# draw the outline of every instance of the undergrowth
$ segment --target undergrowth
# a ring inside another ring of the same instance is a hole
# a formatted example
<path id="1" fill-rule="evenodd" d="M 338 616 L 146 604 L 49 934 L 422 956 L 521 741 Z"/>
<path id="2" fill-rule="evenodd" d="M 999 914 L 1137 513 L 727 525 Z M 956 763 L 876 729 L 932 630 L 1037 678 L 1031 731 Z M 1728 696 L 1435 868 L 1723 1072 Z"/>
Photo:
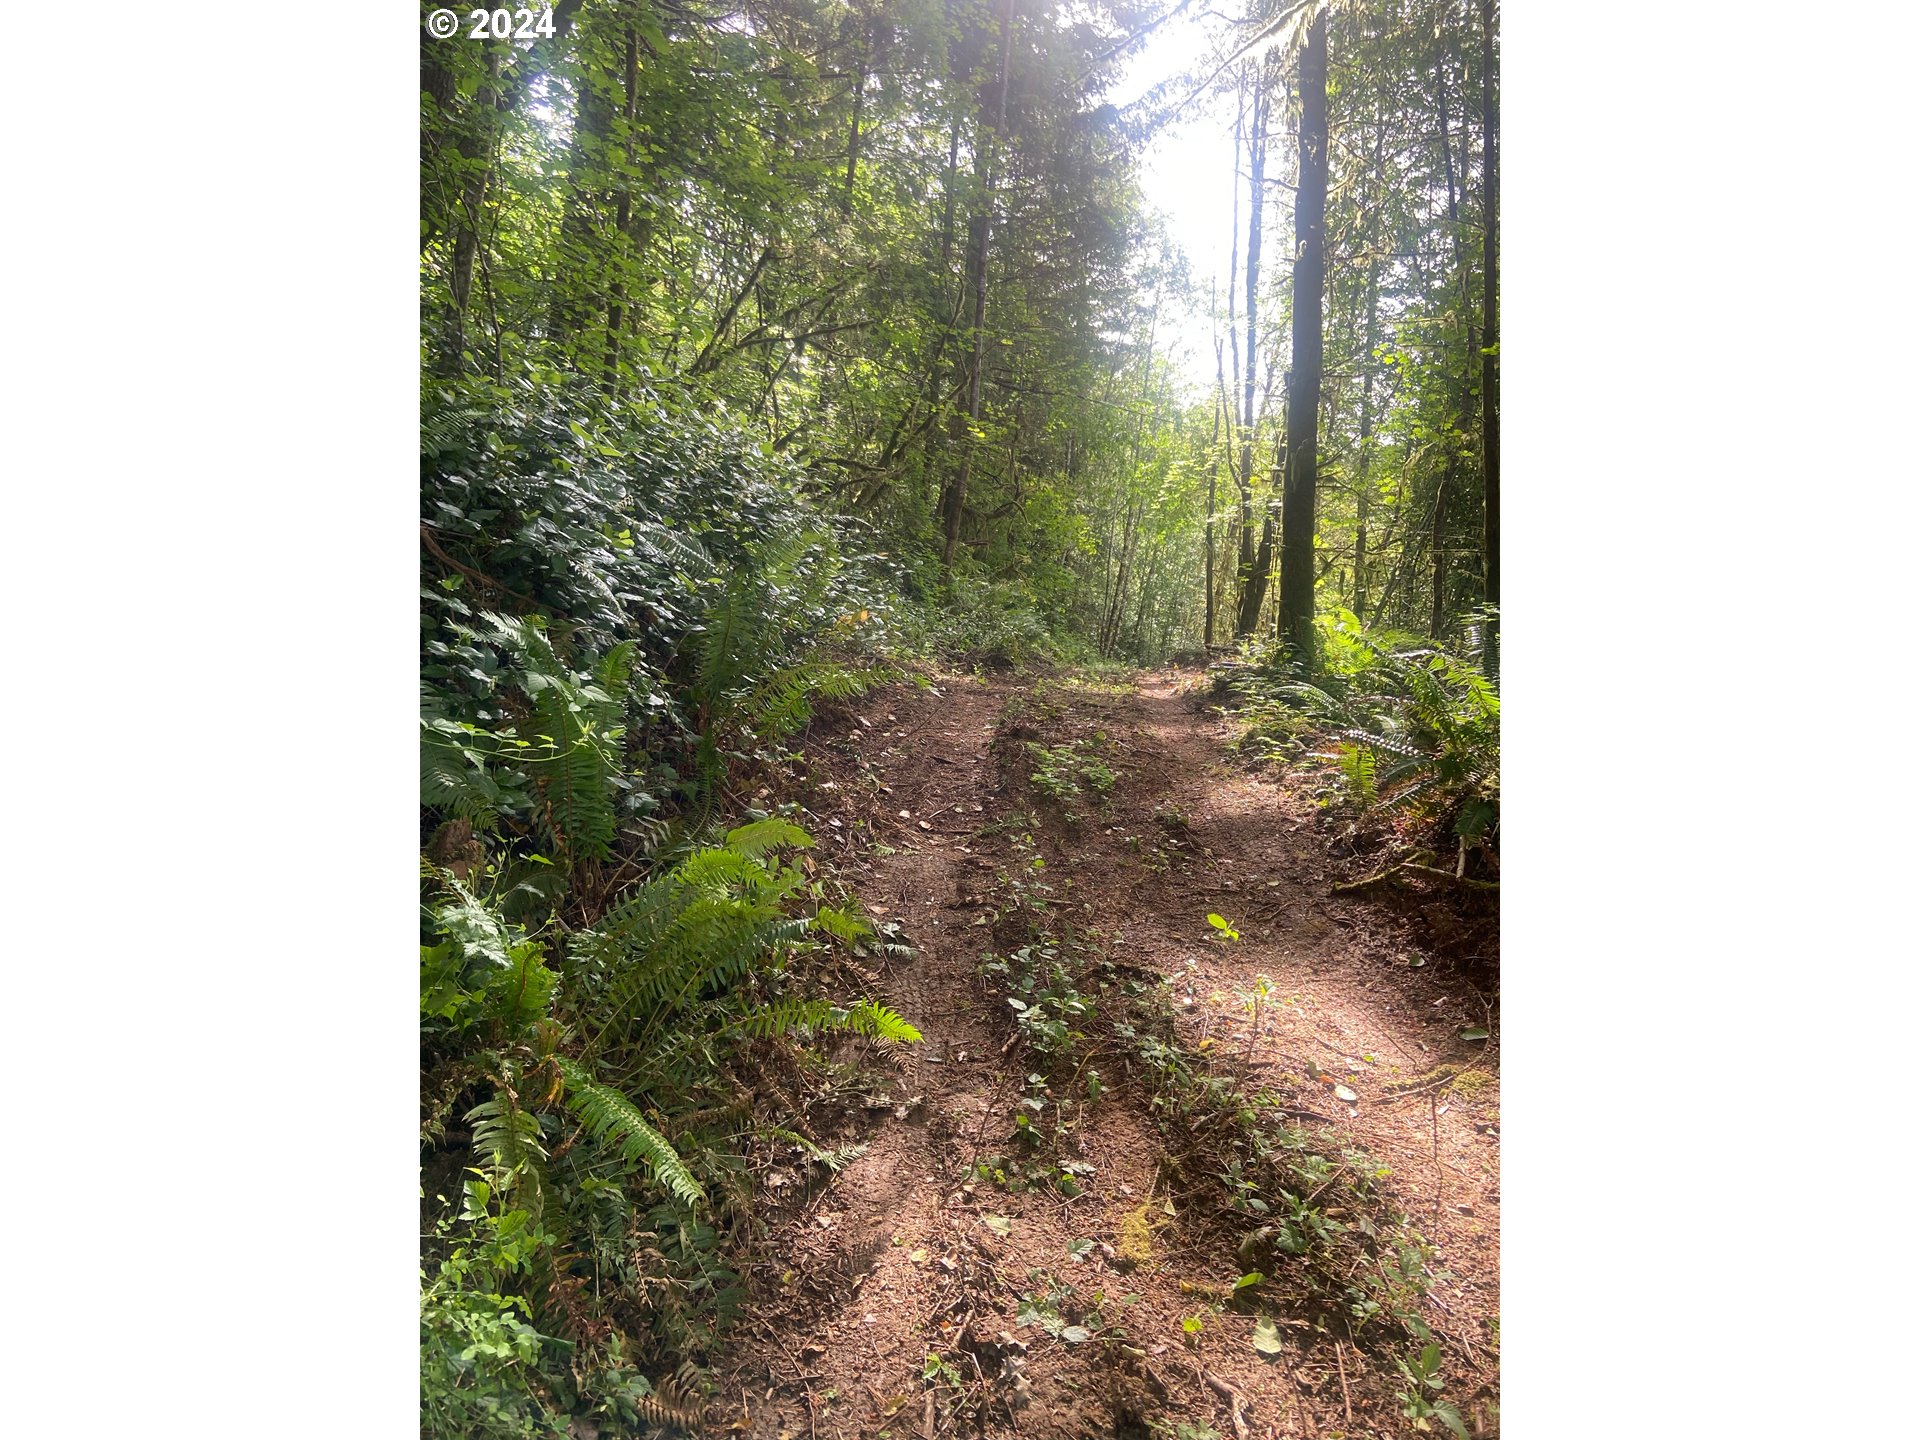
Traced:
<path id="1" fill-rule="evenodd" d="M 768 1222 L 756 1205 L 755 1166 L 828 1173 L 846 1158 L 806 1134 L 801 1096 L 830 1069 L 815 1042 L 842 1033 L 885 1047 L 919 1040 L 910 1022 L 868 997 L 822 995 L 824 985 L 891 944 L 811 861 L 812 838 L 788 817 L 743 806 L 752 778 L 778 763 L 815 706 L 854 697 L 894 670 L 887 564 L 862 550 L 857 522 L 827 519 L 802 500 L 793 468 L 728 430 L 645 403 L 589 424 L 557 385 L 461 383 L 429 394 L 424 420 L 421 764 L 422 1434 L 431 1437 L 564 1435 L 580 1416 L 612 1435 L 691 1420 L 702 1400 L 703 1370 L 744 1296 L 734 1257 Z"/>
<path id="2" fill-rule="evenodd" d="M 1055 663 L 1068 657 L 1062 641 L 1055 637 L 1029 589 L 1014 581 L 992 581 L 960 572 L 944 590 L 933 591 L 918 602 L 904 607 L 895 625 L 901 647 L 912 654 L 942 659 L 966 668 L 999 671 L 1024 670 Z"/>
<path id="3" fill-rule="evenodd" d="M 1324 802 L 1362 823 L 1391 832 L 1400 851 L 1447 855 L 1462 876 L 1473 862 L 1489 874 L 1497 871 L 1499 824 L 1499 693 L 1480 662 L 1489 618 L 1477 616 L 1467 627 L 1468 646 L 1459 654 L 1445 652 L 1416 637 L 1366 629 L 1350 612 L 1338 611 L 1317 620 L 1317 669 L 1311 680 L 1300 678 L 1284 654 L 1252 650 L 1229 682 L 1239 746 L 1247 753 L 1290 761 L 1317 759 L 1325 764 Z"/>

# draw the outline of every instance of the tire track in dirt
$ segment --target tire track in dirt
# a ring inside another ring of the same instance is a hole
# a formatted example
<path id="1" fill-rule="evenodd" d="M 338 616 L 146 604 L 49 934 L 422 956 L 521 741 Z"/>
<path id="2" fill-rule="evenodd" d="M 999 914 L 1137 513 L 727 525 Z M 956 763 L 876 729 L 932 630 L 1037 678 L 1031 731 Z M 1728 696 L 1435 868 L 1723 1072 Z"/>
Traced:
<path id="1" fill-rule="evenodd" d="M 1248 1345 L 1252 1315 L 1212 1312 L 1205 1334 L 1182 1334 L 1197 1295 L 1231 1286 L 1240 1268 L 1233 1252 L 1158 1214 L 1165 1152 L 1137 1096 L 1118 1090 L 1091 1107 L 1060 1104 L 1061 1148 L 1090 1167 L 1082 1196 L 1008 1192 L 973 1177 L 974 1162 L 1005 1150 L 1026 1075 L 1006 1018 L 979 978 L 996 882 L 1014 856 L 1000 824 L 1035 810 L 1062 909 L 1073 909 L 1128 966 L 1174 976 L 1183 1040 L 1328 1118 L 1329 1127 L 1390 1165 L 1403 1201 L 1458 1278 L 1434 1287 L 1433 1328 L 1481 1349 L 1471 1372 L 1456 1367 L 1448 1393 L 1462 1401 L 1497 1384 L 1483 1323 L 1497 1312 L 1497 1127 L 1497 1086 L 1389 1103 L 1387 1085 L 1469 1056 L 1456 1031 L 1484 1017 L 1466 989 L 1401 964 L 1407 945 L 1368 904 L 1329 896 L 1332 871 L 1308 801 L 1225 763 L 1222 729 L 1183 692 L 1190 678 L 1162 672 L 1121 695 L 1050 687 L 1060 712 L 1047 740 L 1090 731 L 1109 736 L 1119 780 L 1107 815 L 1069 826 L 1005 772 L 992 747 L 1003 704 L 1025 687 L 945 676 L 931 693 L 894 688 L 870 700 L 831 763 L 836 804 L 851 800 L 885 838 L 868 856 L 840 826 L 841 871 L 872 915 L 900 923 L 916 951 L 883 977 L 881 995 L 922 1031 L 924 1042 L 894 1056 L 893 1106 L 864 1138 L 869 1150 L 771 1235 L 703 1433 L 779 1437 L 1146 1436 L 1148 1416 L 1235 1431 L 1221 1380 L 1241 1395 L 1249 1435 L 1290 1436 L 1404 1428 L 1378 1384 L 1362 1385 L 1357 1358 L 1292 1332 L 1281 1365 L 1262 1363 Z M 1067 1345 L 1017 1321 L 1023 1298 L 1049 1293 L 1104 1338 Z M 1114 1264 L 1114 1247 L 1150 1201 L 1164 1237 L 1140 1269 Z M 1347 1107 L 1302 1075 L 1309 1060 L 1362 1096 Z M 1242 933 L 1237 945 L 1214 940 L 1206 913 L 1225 914 Z M 929 1352 L 954 1367 L 940 1385 L 922 1383 Z M 1274 993 L 1252 1014 L 1240 1001 L 1265 975 Z"/>
<path id="2" fill-rule="evenodd" d="M 1075 889 L 1094 898 L 1092 915 L 1121 949 L 1153 955 L 1155 967 L 1176 980 L 1183 1035 L 1259 1083 L 1329 1117 L 1348 1138 L 1394 1171 L 1389 1183 L 1450 1273 L 1429 1292 L 1427 1320 L 1469 1363 L 1453 1367 L 1455 1399 L 1497 1395 L 1497 1338 L 1499 1197 L 1497 1010 L 1465 976 L 1426 957 L 1395 921 L 1372 903 L 1333 894 L 1337 879 L 1311 800 L 1281 778 L 1253 772 L 1227 758 L 1228 728 L 1192 693 L 1198 677 L 1178 671 L 1144 675 L 1116 718 L 1133 752 L 1108 824 L 1089 836 L 1067 865 L 1083 875 Z M 1124 838 L 1175 817 L 1189 856 L 1160 877 L 1126 853 Z M 1239 942 L 1224 941 L 1206 920 L 1218 912 L 1240 932 Z M 1478 1025 L 1495 1032 L 1488 1041 L 1463 1041 L 1460 1032 Z M 1336 1082 L 1360 1097 L 1348 1105 L 1331 1093 Z M 1461 1066 L 1465 1077 L 1448 1085 L 1441 1066 Z"/>
<path id="3" fill-rule="evenodd" d="M 727 1428 L 754 1435 L 869 1435 L 913 1405 L 909 1421 L 920 1421 L 920 1374 L 937 1311 L 952 1300 L 966 1273 L 969 1250 L 951 1204 L 990 1114 L 1013 1099 L 1001 1048 L 1005 1034 L 978 1002 L 979 931 L 967 923 L 994 880 L 988 845 L 977 842 L 998 783 L 989 746 L 1005 688 L 951 677 L 924 694 L 900 687 L 883 693 L 850 733 L 833 782 L 878 818 L 872 827 L 886 839 L 862 860 L 845 834 L 846 868 L 871 916 L 899 923 L 915 952 L 884 976 L 883 998 L 923 1032 L 923 1042 L 897 1055 L 897 1106 L 865 1140 L 869 1147 L 814 1204 L 773 1238 L 785 1283 L 760 1300 L 770 1318 L 729 1364 Z"/>

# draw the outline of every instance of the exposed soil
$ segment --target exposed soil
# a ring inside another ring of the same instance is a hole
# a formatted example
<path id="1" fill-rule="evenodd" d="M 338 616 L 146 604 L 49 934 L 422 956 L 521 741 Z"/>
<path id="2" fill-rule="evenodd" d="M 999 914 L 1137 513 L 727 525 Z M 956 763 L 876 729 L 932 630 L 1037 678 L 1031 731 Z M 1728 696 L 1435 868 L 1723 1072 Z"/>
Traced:
<path id="1" fill-rule="evenodd" d="M 1332 1437 L 1413 1434 L 1395 1393 L 1407 1385 L 1387 1351 L 1366 1352 L 1284 1305 L 1225 1303 L 1243 1267 L 1230 1232 L 1175 1209 L 1167 1178 L 1177 1167 L 1137 1088 L 1120 1082 L 1094 1100 L 1060 1106 L 1057 1144 L 1081 1180 L 1073 1199 L 1043 1186 L 1010 1192 L 974 1169 L 1007 1153 L 1028 1071 L 1008 1007 L 980 975 L 1016 834 L 1033 834 L 1058 908 L 1126 969 L 1172 977 L 1179 1040 L 1208 1063 L 1275 1094 L 1324 1134 L 1329 1154 L 1356 1145 L 1391 1172 L 1382 1184 L 1439 1253 L 1422 1317 L 1447 1347 L 1446 1394 L 1480 1434 L 1495 1431 L 1498 1292 L 1498 1012 L 1484 975 L 1428 950 L 1432 936 L 1371 896 L 1331 892 L 1355 871 L 1335 860 L 1303 777 L 1256 774 L 1229 757 L 1223 723 L 1196 697 L 1194 672 L 1161 671 L 1120 686 L 943 677 L 930 692 L 895 686 L 808 743 L 815 785 L 801 795 L 825 854 L 875 917 L 899 923 L 915 952 L 878 979 L 878 994 L 921 1029 L 925 1041 L 892 1055 L 891 1083 L 838 1142 L 869 1145 L 831 1184 L 781 1210 L 750 1277 L 754 1297 L 730 1352 L 706 1431 L 763 1437 L 1140 1436 L 1159 1434 Z M 1061 802 L 1035 792 L 1026 740 L 1057 746 L 1077 737 L 1117 775 L 1110 797 Z M 1262 1311 L 1286 1342 L 1270 1359 L 1249 1344 Z M 1018 1323 L 1026 1297 L 1053 1303 L 1053 1326 Z M 1216 933 L 1209 912 L 1238 929 L 1237 941 Z"/>

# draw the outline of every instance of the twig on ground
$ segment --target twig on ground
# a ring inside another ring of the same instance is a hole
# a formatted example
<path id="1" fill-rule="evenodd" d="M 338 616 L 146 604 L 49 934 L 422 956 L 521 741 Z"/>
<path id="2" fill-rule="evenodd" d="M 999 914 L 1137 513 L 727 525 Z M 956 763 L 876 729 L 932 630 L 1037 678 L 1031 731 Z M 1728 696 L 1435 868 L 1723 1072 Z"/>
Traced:
<path id="1" fill-rule="evenodd" d="M 1445 1089 L 1463 1076 L 1482 1067 L 1492 1052 L 1488 1051 L 1453 1072 L 1423 1084 L 1406 1089 L 1390 1092 L 1380 1097 L 1379 1103 L 1394 1103 Z"/>
<path id="2" fill-rule="evenodd" d="M 1444 1194 L 1444 1168 L 1440 1162 L 1438 1147 L 1438 1091 L 1429 1094 L 1432 1125 L 1432 1155 L 1435 1167 L 1436 1179 L 1436 1189 L 1434 1215 L 1437 1223 Z"/>
<path id="3" fill-rule="evenodd" d="M 1487 891 L 1499 891 L 1499 882 L 1483 881 L 1427 865 L 1410 862 L 1400 862 L 1370 876 L 1354 881 L 1337 884 L 1331 887 L 1331 893 L 1337 894 L 1354 892 L 1380 884 L 1404 873 L 1412 873 L 1439 879 L 1465 887 Z"/>
<path id="4" fill-rule="evenodd" d="M 1240 1391 L 1224 1380 L 1196 1366 L 1196 1373 L 1205 1386 L 1227 1401 L 1231 1424 L 1238 1440 L 1249 1440 L 1250 1434 L 1242 1411 L 1246 1401 Z"/>
<path id="5" fill-rule="evenodd" d="M 1309 1437 L 1318 1436 L 1317 1426 L 1302 1396 L 1303 1389 L 1289 1359 L 1283 1352 L 1280 1358 L 1290 1382 L 1288 1392 L 1295 1411 L 1301 1422 L 1303 1428 Z"/>

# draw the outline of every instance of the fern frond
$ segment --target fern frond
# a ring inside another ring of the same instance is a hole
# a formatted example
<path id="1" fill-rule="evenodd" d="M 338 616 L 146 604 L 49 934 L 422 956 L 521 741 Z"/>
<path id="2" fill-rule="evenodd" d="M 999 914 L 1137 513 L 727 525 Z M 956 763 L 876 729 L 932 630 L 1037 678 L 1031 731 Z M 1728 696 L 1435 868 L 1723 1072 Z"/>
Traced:
<path id="1" fill-rule="evenodd" d="M 501 747 L 501 738 L 461 722 L 428 712 L 420 719 L 420 803 L 481 826 L 513 803 L 509 794 L 489 768 L 488 760 L 495 759 Z"/>
<path id="2" fill-rule="evenodd" d="M 735 1023 L 738 1032 L 761 1039 L 805 1029 L 818 1033 L 852 1032 L 905 1044 L 916 1043 L 923 1039 L 920 1032 L 895 1012 L 879 1002 L 864 999 L 844 1009 L 824 999 L 788 998 L 754 1009 Z"/>
<path id="3" fill-rule="evenodd" d="M 810 1153 L 810 1158 L 827 1167 L 830 1172 L 837 1173 L 853 1161 L 867 1153 L 870 1147 L 865 1143 L 849 1143 L 829 1150 L 814 1146 Z"/>
<path id="4" fill-rule="evenodd" d="M 674 882 L 691 893 L 722 897 L 750 891 L 755 882 L 765 875 L 764 867 L 751 857 L 729 848 L 711 847 L 695 852 L 672 871 Z"/>
<path id="5" fill-rule="evenodd" d="M 575 963 L 602 978 L 605 988 L 595 1007 L 608 1016 L 602 1034 L 624 1043 L 639 1026 L 644 1035 L 667 1023 L 678 1007 L 739 982 L 757 963 L 804 933 L 804 921 L 791 921 L 756 903 L 706 894 L 669 877 L 651 884 L 608 917 L 599 930 L 575 938 Z"/>
<path id="6" fill-rule="evenodd" d="M 628 1163 L 645 1163 L 656 1182 L 689 1208 L 704 1201 L 706 1194 L 669 1141 L 648 1123 L 628 1097 L 600 1083 L 577 1062 L 558 1056 L 554 1060 L 567 1086 L 565 1101 L 595 1140 L 615 1145 Z"/>
<path id="7" fill-rule="evenodd" d="M 638 651 L 638 643 L 633 640 L 625 640 L 611 647 L 594 668 L 594 674 L 600 688 L 611 697 L 623 696 L 631 680 Z"/>
<path id="8" fill-rule="evenodd" d="M 856 669 L 834 661 L 807 661 L 784 668 L 765 679 L 739 703 L 738 710 L 747 727 L 771 738 L 779 738 L 801 728 L 811 717 L 813 704 L 818 700 L 841 700 L 859 697 L 890 674 L 883 668 Z"/>
<path id="9" fill-rule="evenodd" d="M 752 900 L 769 915 L 775 914 L 779 902 L 805 884 L 805 876 L 795 867 L 774 867 L 731 844 L 695 852 L 682 861 L 674 873 L 678 879 L 699 892 L 710 896 Z M 789 838 L 776 843 L 798 844 Z"/>
<path id="10" fill-rule="evenodd" d="M 923 1038 L 920 1032 L 896 1012 L 881 1003 L 869 1000 L 862 1000 L 846 1012 L 848 1028 L 860 1033 L 901 1043 L 919 1043 Z"/>
<path id="11" fill-rule="evenodd" d="M 605 859 L 617 828 L 613 798 L 623 783 L 621 705 L 596 686 L 579 685 L 568 678 L 528 673 L 526 687 L 535 700 L 534 729 L 554 747 L 552 757 L 529 764 L 547 802 L 546 821 L 556 845 L 571 855 Z"/>
<path id="12" fill-rule="evenodd" d="M 676 562 L 683 571 L 695 574 L 709 573 L 716 567 L 713 558 L 701 544 L 679 531 L 655 522 L 637 521 L 629 527 L 636 548 L 666 568 Z"/>
<path id="13" fill-rule="evenodd" d="M 850 945 L 875 936 L 875 931 L 865 916 L 852 906 L 842 907 L 819 905 L 812 917 L 812 927 L 824 931 Z"/>
<path id="14" fill-rule="evenodd" d="M 545 1191 L 540 1165 L 547 1157 L 537 1117 L 522 1108 L 509 1090 L 502 1089 L 492 1099 L 471 1109 L 466 1118 L 472 1126 L 473 1148 L 495 1189 L 504 1194 L 530 1181 L 537 1200 Z"/>
<path id="15" fill-rule="evenodd" d="M 675 1427 L 690 1431 L 699 1424 L 701 1413 L 700 1406 L 662 1391 L 635 1398 L 631 1402 L 641 1418 L 649 1424 L 658 1427 Z"/>
<path id="16" fill-rule="evenodd" d="M 833 1173 L 837 1173 L 854 1160 L 867 1153 L 869 1146 L 864 1143 L 852 1143 L 829 1150 L 795 1131 L 779 1127 L 766 1127 L 755 1132 L 760 1138 L 787 1141 L 803 1151 L 810 1161 L 824 1165 Z"/>
<path id="17" fill-rule="evenodd" d="M 814 847 L 815 841 L 805 829 L 781 817 L 770 816 L 733 829 L 725 837 L 724 845 L 726 849 L 758 859 L 770 850 L 785 846 L 805 849 Z"/>

